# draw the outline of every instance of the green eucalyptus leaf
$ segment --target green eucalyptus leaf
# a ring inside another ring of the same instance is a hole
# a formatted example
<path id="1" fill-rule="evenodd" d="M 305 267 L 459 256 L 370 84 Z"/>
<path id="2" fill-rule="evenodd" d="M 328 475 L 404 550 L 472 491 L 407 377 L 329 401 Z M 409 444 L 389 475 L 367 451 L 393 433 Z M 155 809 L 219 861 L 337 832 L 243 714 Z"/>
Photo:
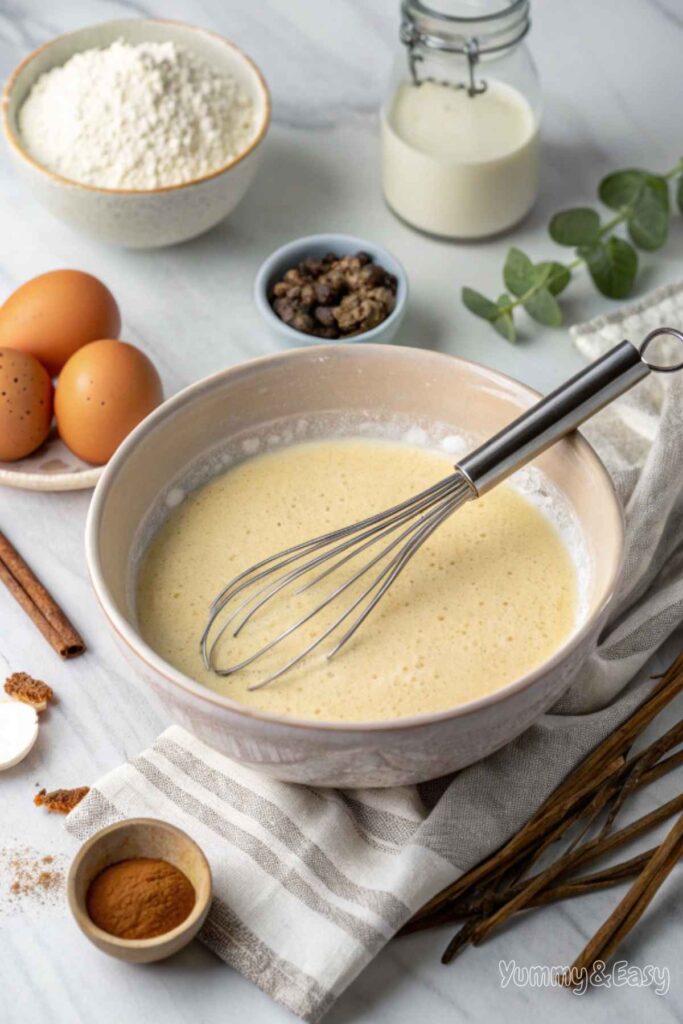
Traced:
<path id="1" fill-rule="evenodd" d="M 511 305 L 512 300 L 509 294 L 503 292 L 498 298 L 496 303 L 499 310 L 508 310 Z"/>
<path id="2" fill-rule="evenodd" d="M 532 318 L 541 323 L 548 326 L 559 326 L 562 322 L 562 313 L 559 304 L 551 292 L 548 288 L 542 288 L 537 291 L 523 304 L 526 311 Z"/>
<path id="3" fill-rule="evenodd" d="M 532 261 L 519 248 L 511 247 L 508 252 L 503 271 L 503 276 L 506 287 L 512 294 L 518 297 L 525 293 L 534 283 L 534 267 Z"/>
<path id="4" fill-rule="evenodd" d="M 598 240 L 600 229 L 600 218 L 596 211 L 587 207 L 581 207 L 561 211 L 552 217 L 549 227 L 549 232 L 552 239 L 560 245 L 575 247 L 580 246 L 589 246 Z"/>
<path id="5" fill-rule="evenodd" d="M 678 207 L 680 212 L 683 213 L 683 173 L 677 178 L 676 191 L 676 199 Z"/>
<path id="6" fill-rule="evenodd" d="M 551 266 L 549 262 L 544 262 L 534 266 L 533 273 L 533 283 L 535 288 L 544 287 L 551 273 Z"/>
<path id="7" fill-rule="evenodd" d="M 608 241 L 580 249 L 579 253 L 585 260 L 592 278 L 599 291 L 607 297 L 618 299 L 628 296 L 632 289 L 638 266 L 638 259 L 636 251 L 627 241 L 616 236 L 611 236 Z"/>
<path id="8" fill-rule="evenodd" d="M 538 276 L 536 283 L 544 282 L 549 290 L 553 295 L 558 295 L 566 288 L 570 281 L 571 277 L 571 272 L 566 266 L 558 262 L 552 261 L 548 261 L 536 264 L 535 271 Z"/>
<path id="9" fill-rule="evenodd" d="M 492 321 L 492 325 L 498 334 L 510 342 L 516 342 L 516 331 L 513 318 L 509 311 L 498 316 Z"/>
<path id="10" fill-rule="evenodd" d="M 666 178 L 657 175 L 649 174 L 646 177 L 646 186 L 653 189 L 660 197 L 663 206 L 668 212 L 670 208 L 669 184 Z"/>
<path id="11" fill-rule="evenodd" d="M 477 291 L 468 287 L 463 287 L 461 294 L 462 300 L 467 309 L 475 315 L 492 322 L 499 314 L 499 310 L 496 304 Z"/>
<path id="12" fill-rule="evenodd" d="M 600 183 L 598 191 L 600 200 L 611 209 L 618 210 L 633 203 L 643 186 L 646 176 L 645 172 L 634 169 L 628 169 L 608 174 Z"/>
<path id="13" fill-rule="evenodd" d="M 632 241 L 642 249 L 652 251 L 658 249 L 665 244 L 668 235 L 669 225 L 669 206 L 668 191 L 662 195 L 661 191 L 650 183 L 646 181 L 634 205 L 632 214 L 628 220 L 628 230 Z"/>
<path id="14" fill-rule="evenodd" d="M 644 188 L 649 187 L 658 193 L 667 209 L 669 204 L 669 191 L 666 179 L 642 170 L 634 169 L 629 169 L 612 173 L 602 180 L 599 187 L 599 199 L 612 209 L 619 210 L 636 204 Z"/>

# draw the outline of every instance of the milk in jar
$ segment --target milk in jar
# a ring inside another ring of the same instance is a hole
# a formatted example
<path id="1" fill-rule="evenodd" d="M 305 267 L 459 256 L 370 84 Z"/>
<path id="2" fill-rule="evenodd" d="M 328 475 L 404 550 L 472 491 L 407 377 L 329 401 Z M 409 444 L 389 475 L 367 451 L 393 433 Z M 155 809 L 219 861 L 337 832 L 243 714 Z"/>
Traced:
<path id="1" fill-rule="evenodd" d="M 404 0 L 402 41 L 408 46 L 382 112 L 382 172 L 384 195 L 391 209 L 410 225 L 432 234 L 463 239 L 481 238 L 506 230 L 523 218 L 533 205 L 538 191 L 540 102 L 533 63 L 520 42 L 528 27 L 528 3 L 501 3 L 494 0 L 460 4 L 452 0 L 448 16 L 411 0 Z M 452 14 L 459 7 L 476 8 L 480 18 Z M 485 17 L 482 8 L 494 8 Z M 428 21 L 424 11 L 432 11 Z"/>

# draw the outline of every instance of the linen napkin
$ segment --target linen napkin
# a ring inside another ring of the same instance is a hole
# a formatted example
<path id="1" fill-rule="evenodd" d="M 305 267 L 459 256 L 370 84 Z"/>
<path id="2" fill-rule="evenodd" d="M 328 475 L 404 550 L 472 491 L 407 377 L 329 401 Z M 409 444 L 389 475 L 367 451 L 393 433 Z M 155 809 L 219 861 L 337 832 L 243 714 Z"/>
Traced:
<path id="1" fill-rule="evenodd" d="M 317 1022 L 349 983 L 423 902 L 499 845 L 518 829 L 567 772 L 644 698 L 644 685 L 620 692 L 683 618 L 683 382 L 674 375 L 654 375 L 585 428 L 611 472 L 627 514 L 626 569 L 612 620 L 578 681 L 558 705 L 506 748 L 453 776 L 420 786 L 380 790 L 325 790 L 278 782 L 231 762 L 177 726 L 166 730 L 146 752 L 102 778 L 66 820 L 66 828 L 81 840 L 118 818 L 142 815 L 171 820 L 192 835 L 206 852 L 214 874 L 215 898 L 201 938 L 215 953 L 305 1020 Z M 683 283 L 654 293 L 643 302 L 572 330 L 578 350 L 592 360 L 626 336 L 637 344 L 655 325 L 683 326 Z"/>

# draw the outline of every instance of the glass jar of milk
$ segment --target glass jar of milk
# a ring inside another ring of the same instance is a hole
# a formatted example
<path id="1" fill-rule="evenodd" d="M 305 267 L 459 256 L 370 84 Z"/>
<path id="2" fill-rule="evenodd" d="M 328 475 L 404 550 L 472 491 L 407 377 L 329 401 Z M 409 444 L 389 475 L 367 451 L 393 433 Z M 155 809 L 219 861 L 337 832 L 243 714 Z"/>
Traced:
<path id="1" fill-rule="evenodd" d="M 436 235 L 465 239 L 485 237 L 506 230 L 523 218 L 535 201 L 538 187 L 540 89 L 536 69 L 523 41 L 530 24 L 528 0 L 402 0 L 401 41 L 404 47 L 396 64 L 387 100 L 382 111 L 382 154 L 384 195 L 391 209 L 410 225 Z"/>

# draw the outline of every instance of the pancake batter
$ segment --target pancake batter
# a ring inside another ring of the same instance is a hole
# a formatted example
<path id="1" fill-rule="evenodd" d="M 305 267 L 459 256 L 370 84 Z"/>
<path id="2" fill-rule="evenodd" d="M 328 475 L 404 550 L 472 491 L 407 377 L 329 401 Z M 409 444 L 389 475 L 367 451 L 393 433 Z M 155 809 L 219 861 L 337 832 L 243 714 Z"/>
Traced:
<path id="1" fill-rule="evenodd" d="M 561 646 L 576 624 L 577 572 L 558 530 L 529 500 L 505 484 L 461 508 L 430 537 L 348 645 L 329 663 L 323 655 L 333 644 L 333 636 L 305 661 L 262 690 L 249 692 L 247 688 L 287 661 L 333 620 L 328 608 L 273 651 L 233 676 L 222 678 L 205 669 L 198 645 L 212 599 L 235 574 L 274 552 L 388 508 L 450 474 L 453 465 L 446 455 L 385 441 L 342 439 L 298 444 L 249 459 L 190 494 L 159 529 L 142 559 L 137 588 L 137 608 L 142 637 L 168 662 L 211 689 L 263 711 L 312 719 L 346 721 L 382 720 L 447 709 L 493 692 L 539 665 Z M 236 638 L 225 637 L 219 648 L 219 665 L 242 660 L 335 588 L 332 575 L 306 595 L 276 600 Z M 335 618 L 343 605 L 333 604 Z"/>

